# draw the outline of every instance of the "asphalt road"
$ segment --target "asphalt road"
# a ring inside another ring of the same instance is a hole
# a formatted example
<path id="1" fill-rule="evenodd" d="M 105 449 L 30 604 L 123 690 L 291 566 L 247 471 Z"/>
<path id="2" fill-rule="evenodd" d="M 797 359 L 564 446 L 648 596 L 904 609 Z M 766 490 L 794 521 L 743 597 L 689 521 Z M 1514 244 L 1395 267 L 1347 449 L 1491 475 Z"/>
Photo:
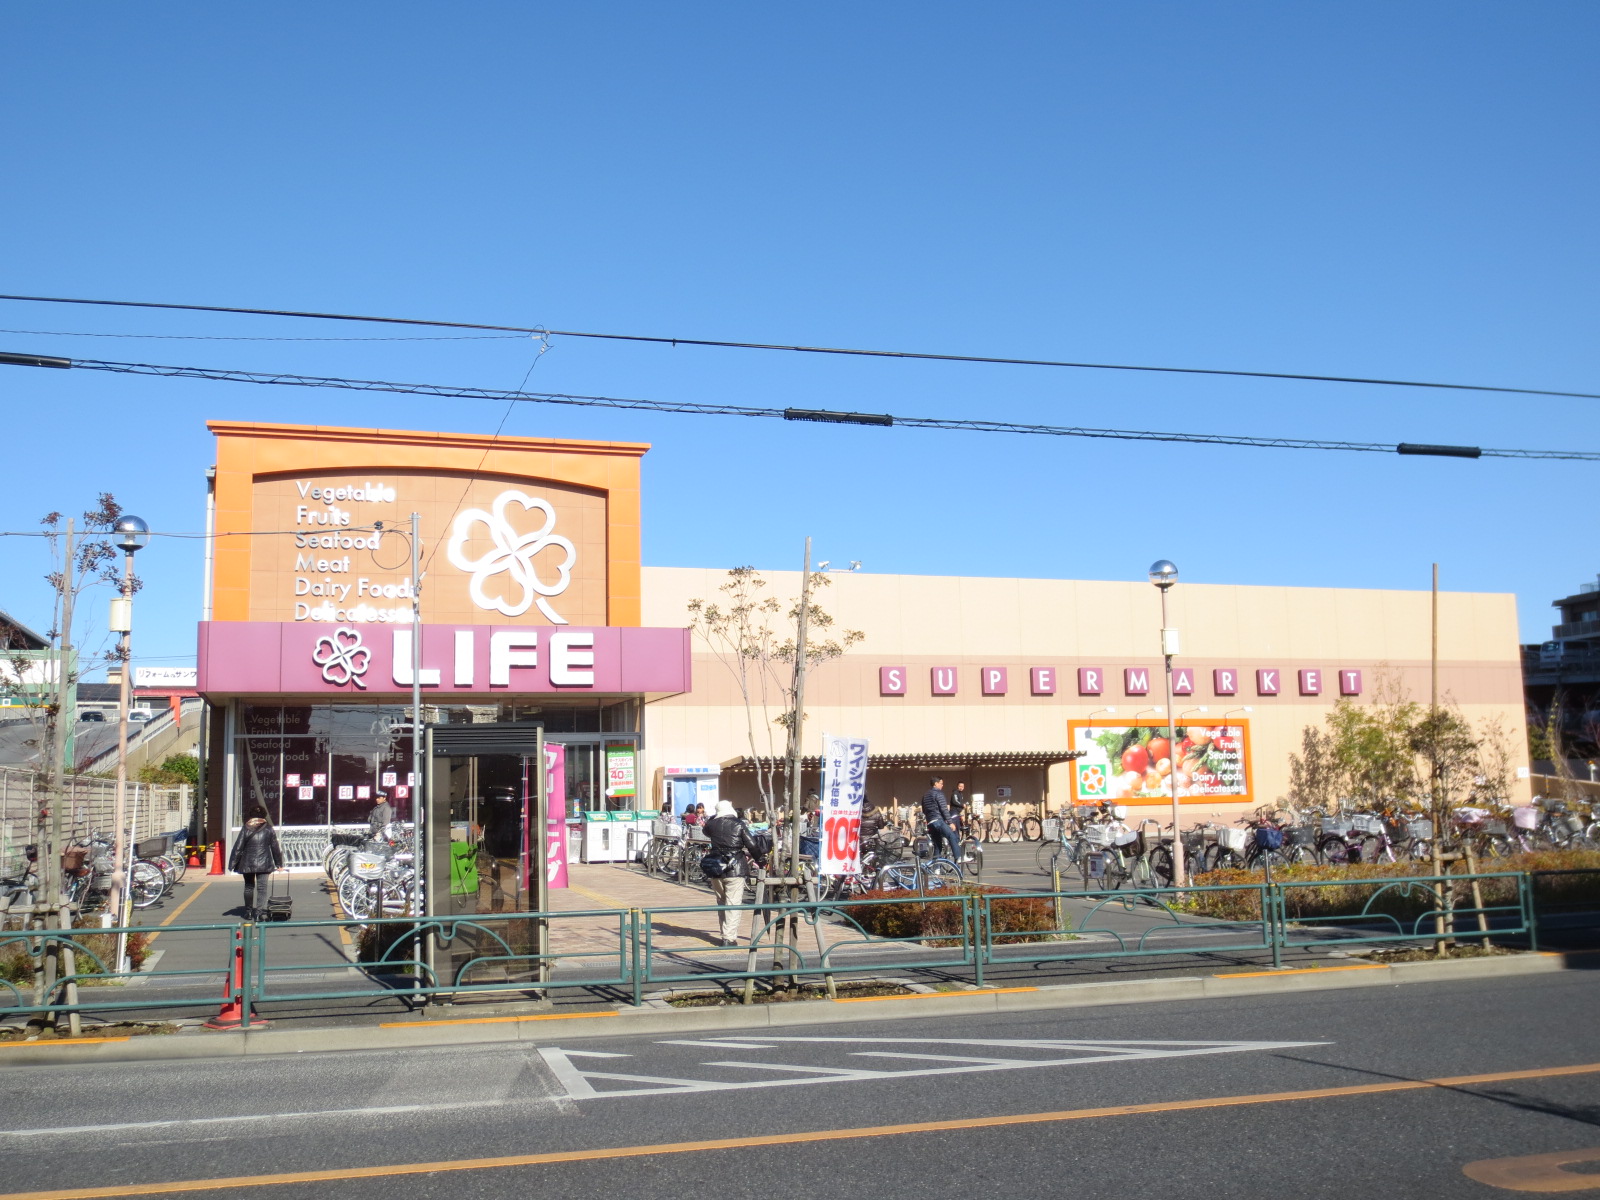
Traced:
<path id="1" fill-rule="evenodd" d="M 24 720 L 0 724 L 0 764 L 24 766 L 39 762 L 42 725 Z M 105 722 L 78 722 L 75 727 L 74 760 L 80 764 L 116 748 L 119 724 L 109 720 Z M 130 740 L 136 743 L 146 729 L 146 723 L 133 721 L 130 725 Z"/>
<path id="2" fill-rule="evenodd" d="M 761 1034 L 561 1040 L 558 1025 L 541 1044 L 103 1067 L 0 1067 L 0 1200 L 94 1187 L 97 1195 L 173 1195 L 176 1181 L 236 1177 L 236 1182 L 195 1195 L 393 1200 L 397 1198 L 835 1195 L 1049 1197 L 1072 1194 L 1183 1197 L 1488 1197 L 1515 1194 L 1464 1175 L 1559 1167 L 1471 1167 L 1483 1161 L 1567 1152 L 1600 1172 L 1600 971 L 1572 971 L 1555 976 L 996 1016 L 969 1023 L 930 1019 L 802 1027 Z M 473 1160 L 555 1154 L 567 1160 L 495 1165 Z M 406 1172 L 406 1164 L 448 1162 L 458 1169 Z M 758 1144 L 714 1149 L 704 1142 L 752 1137 Z M 312 1181 L 298 1176 L 332 1169 L 353 1175 Z M 938 1129 L 883 1130 L 923 1122 L 950 1122 Z M 295 1176 L 263 1187 L 259 1176 Z"/>

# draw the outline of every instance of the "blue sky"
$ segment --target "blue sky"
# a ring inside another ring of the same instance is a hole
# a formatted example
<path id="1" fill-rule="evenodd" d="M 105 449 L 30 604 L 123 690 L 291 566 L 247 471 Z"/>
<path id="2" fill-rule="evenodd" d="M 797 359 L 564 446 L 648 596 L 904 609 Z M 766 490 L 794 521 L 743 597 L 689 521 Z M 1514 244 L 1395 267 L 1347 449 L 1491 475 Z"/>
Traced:
<path id="1" fill-rule="evenodd" d="M 71 6 L 15 0 L 1 11 L 5 258 L 0 291 L 365 312 L 680 336 L 1429 379 L 1597 391 L 1597 7 L 1589 3 L 1170 3 L 695 5 L 350 4 Z M 646 563 L 794 568 L 808 532 L 821 555 L 879 572 L 1131 578 L 1165 555 L 1195 582 L 1423 588 L 1437 559 L 1445 588 L 1517 592 L 1525 640 L 1548 637 L 1552 599 L 1595 577 L 1592 464 L 1441 460 L 857 428 L 518 405 L 505 433 L 646 441 Z M 556 339 L 528 380 L 540 390 L 1207 432 L 1600 450 L 1596 402 L 1246 380 L 837 359 Z M 0 530 L 30 530 L 45 511 L 79 512 L 106 489 L 161 531 L 201 529 L 209 417 L 494 432 L 505 405 L 0 367 L 8 453 Z M 163 341 L 5 332 L 0 348 L 101 358 L 516 388 L 536 357 L 530 341 Z M 5 303 L 3 330 L 269 338 L 360 337 L 400 332 L 316 323 Z M 176 666 L 192 655 L 201 584 L 199 542 L 162 538 L 142 555 L 137 658 Z M 0 607 L 41 625 L 49 619 L 40 545 L 0 538 Z"/>

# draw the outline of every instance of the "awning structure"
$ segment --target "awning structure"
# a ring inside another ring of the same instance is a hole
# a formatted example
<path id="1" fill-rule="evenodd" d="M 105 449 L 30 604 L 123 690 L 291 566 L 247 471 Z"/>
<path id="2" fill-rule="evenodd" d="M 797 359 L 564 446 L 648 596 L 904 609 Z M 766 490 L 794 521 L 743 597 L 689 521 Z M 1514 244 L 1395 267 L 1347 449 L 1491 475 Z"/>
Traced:
<path id="1" fill-rule="evenodd" d="M 1082 757 L 1085 751 L 1011 751 L 868 753 L 868 769 L 915 769 L 960 771 L 975 768 L 1045 768 Z M 744 756 L 724 761 L 721 765 L 724 774 L 753 773 L 759 766 L 782 768 L 783 760 Z M 821 770 L 821 755 L 812 755 L 801 758 L 802 770 Z"/>

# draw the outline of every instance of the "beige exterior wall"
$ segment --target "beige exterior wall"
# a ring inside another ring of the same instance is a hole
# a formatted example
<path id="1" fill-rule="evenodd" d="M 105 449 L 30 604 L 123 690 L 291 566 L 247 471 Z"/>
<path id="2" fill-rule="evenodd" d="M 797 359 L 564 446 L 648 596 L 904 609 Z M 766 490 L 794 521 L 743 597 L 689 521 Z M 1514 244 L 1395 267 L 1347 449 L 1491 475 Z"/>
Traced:
<path id="1" fill-rule="evenodd" d="M 816 599 L 843 627 L 867 634 L 848 655 L 815 671 L 808 680 L 806 753 L 816 754 L 822 732 L 867 736 L 873 752 L 1056 751 L 1068 749 L 1067 722 L 1115 706 L 1117 720 L 1164 704 L 1159 656 L 1160 596 L 1149 583 L 837 574 Z M 1363 702 L 1371 700 L 1380 669 L 1396 674 L 1413 699 L 1429 696 L 1430 600 L 1428 592 L 1179 584 L 1169 594 L 1169 620 L 1183 638 L 1177 665 L 1195 669 L 1194 696 L 1176 698 L 1174 709 L 1209 708 L 1194 721 L 1249 720 L 1254 804 L 1274 801 L 1288 788 L 1288 760 L 1307 724 L 1318 724 L 1339 698 L 1336 671 L 1363 671 Z M 1438 688 L 1474 723 L 1499 714 L 1522 766 L 1526 743 L 1515 597 L 1508 594 L 1441 593 Z M 696 646 L 693 693 L 649 705 L 646 720 L 646 780 L 665 762 L 721 763 L 749 752 L 746 722 L 732 674 L 702 643 Z M 727 576 L 721 569 L 644 568 L 644 625 L 687 625 L 690 598 L 716 599 Z M 917 772 L 869 782 L 869 800 L 882 804 L 886 787 L 906 803 L 926 785 Z M 903 665 L 910 676 L 908 695 L 880 696 L 878 669 Z M 1207 800 L 1185 803 L 1186 820 L 1236 814 L 1244 806 Z M 980 695 L 979 668 L 1008 667 L 1008 695 Z M 931 695 L 931 668 L 956 666 L 960 689 L 954 697 Z M 1124 667 L 1151 668 L 1151 694 L 1129 697 L 1122 687 Z M 764 575 L 785 606 L 799 593 L 799 572 L 774 572 Z M 1055 695 L 1030 694 L 1030 667 L 1055 667 L 1059 677 Z M 1078 695 L 1079 667 L 1103 667 L 1107 679 L 1101 696 Z M 1048 772 L 1049 804 L 1065 804 L 1072 793 L 1066 765 Z M 1212 669 L 1231 668 L 1240 672 L 1239 693 L 1232 697 L 1213 694 Z M 1263 667 L 1282 671 L 1282 692 L 1275 696 L 1257 695 L 1254 672 Z M 1309 667 L 1325 673 L 1321 696 L 1298 695 L 1296 671 Z M 968 775 L 971 790 L 989 792 L 997 781 Z M 1020 802 L 1027 772 L 1015 772 Z"/>

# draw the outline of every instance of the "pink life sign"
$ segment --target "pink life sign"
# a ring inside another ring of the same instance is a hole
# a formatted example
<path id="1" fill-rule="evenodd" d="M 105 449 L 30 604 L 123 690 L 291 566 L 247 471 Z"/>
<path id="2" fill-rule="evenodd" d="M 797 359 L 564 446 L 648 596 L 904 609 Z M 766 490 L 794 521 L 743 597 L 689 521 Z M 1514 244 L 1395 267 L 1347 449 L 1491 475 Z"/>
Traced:
<path id="1" fill-rule="evenodd" d="M 569 865 L 566 816 L 565 745 L 548 742 L 545 744 L 547 813 L 545 845 L 545 867 L 548 886 L 553 889 L 569 888 Z"/>

